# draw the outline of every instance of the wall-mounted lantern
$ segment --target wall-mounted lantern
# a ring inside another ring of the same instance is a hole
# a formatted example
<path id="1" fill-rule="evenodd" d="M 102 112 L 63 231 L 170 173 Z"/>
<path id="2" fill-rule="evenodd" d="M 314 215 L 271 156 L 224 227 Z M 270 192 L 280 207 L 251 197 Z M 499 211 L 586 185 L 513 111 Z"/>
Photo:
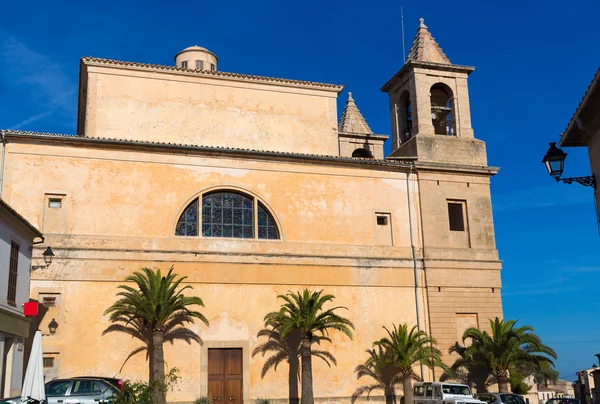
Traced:
<path id="1" fill-rule="evenodd" d="M 551 142 L 548 150 L 542 161 L 545 165 L 550 176 L 558 182 L 561 181 L 564 183 L 569 184 L 576 182 L 582 185 L 596 188 L 595 178 L 592 176 L 578 177 L 560 178 L 564 169 L 564 164 L 567 154 L 561 149 L 557 147 L 555 142 Z"/>

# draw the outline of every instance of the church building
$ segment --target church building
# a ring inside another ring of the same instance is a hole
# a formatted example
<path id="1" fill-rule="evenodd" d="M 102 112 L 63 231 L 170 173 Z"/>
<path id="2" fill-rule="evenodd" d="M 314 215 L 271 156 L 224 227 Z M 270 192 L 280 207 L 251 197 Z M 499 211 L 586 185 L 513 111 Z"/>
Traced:
<path id="1" fill-rule="evenodd" d="M 264 340 L 258 336 L 265 314 L 280 307 L 277 295 L 308 288 L 336 295 L 335 304 L 349 308 L 341 313 L 357 326 L 352 340 L 333 332 L 332 343 L 320 346 L 334 355 L 338 365 L 330 367 L 318 359 L 313 360 L 315 401 L 349 403 L 351 395 L 365 380 L 357 381 L 353 369 L 367 358 L 365 351 L 385 333 L 382 327 L 408 322 L 433 336 L 449 365 L 455 358 L 447 352 L 469 326 L 489 327 L 489 319 L 502 315 L 500 263 L 496 249 L 490 194 L 490 179 L 499 169 L 488 166 L 484 141 L 476 139 L 471 125 L 468 78 L 475 68 L 451 63 L 421 20 L 405 64 L 380 89 L 389 96 L 391 135 L 373 133 L 359 110 L 360 100 L 344 94 L 342 119 L 338 121 L 338 97 L 344 88 L 340 85 L 221 72 L 216 54 L 196 45 L 177 53 L 173 67 L 86 57 L 80 61 L 77 135 L 2 130 L 1 197 L 45 235 L 45 243 L 33 246 L 33 262 L 39 264 L 48 245 L 55 254 L 53 263 L 31 272 L 31 299 L 40 302 L 39 327 L 43 333 L 46 378 L 92 375 L 147 380 L 148 370 L 145 354 L 134 355 L 120 371 L 126 356 L 141 343 L 122 333 L 101 334 L 111 324 L 103 313 L 116 299 L 117 287 L 130 274 L 144 267 L 170 269 L 186 278 L 187 294 L 201 296 L 209 327 L 199 322 L 190 327 L 202 338 L 203 344 L 179 342 L 164 345 L 167 367 L 179 369 L 182 380 L 168 396 L 169 402 L 190 402 L 203 395 L 248 404 L 260 397 L 283 403 L 288 400 L 287 363 L 261 377 L 265 358 L 251 353 Z M 426 380 L 439 380 L 440 371 L 424 369 Z M 392 153 L 384 155 L 384 142 L 390 137 Z"/>

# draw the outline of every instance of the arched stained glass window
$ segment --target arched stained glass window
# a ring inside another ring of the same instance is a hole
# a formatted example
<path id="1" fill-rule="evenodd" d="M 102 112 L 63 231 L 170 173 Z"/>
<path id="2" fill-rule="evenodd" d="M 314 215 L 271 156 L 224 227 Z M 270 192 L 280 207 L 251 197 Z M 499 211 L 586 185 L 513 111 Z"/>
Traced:
<path id="1" fill-rule="evenodd" d="M 280 239 L 279 234 L 277 226 L 272 216 L 264 206 L 260 203 L 258 203 L 258 239 Z"/>
<path id="2" fill-rule="evenodd" d="M 176 230 L 176 236 L 198 236 L 198 199 L 196 199 L 191 202 L 181 215 L 177 223 Z"/>
<path id="3" fill-rule="evenodd" d="M 264 205 L 251 196 L 236 192 L 223 192 L 219 191 L 202 195 L 201 215 L 199 215 L 199 198 L 195 199 L 183 212 L 177 223 L 175 235 L 180 236 L 198 236 L 200 227 L 202 237 L 244 238 L 249 239 L 257 238 L 262 239 L 280 239 L 280 232 L 272 215 Z"/>
<path id="4" fill-rule="evenodd" d="M 254 238 L 254 207 L 253 200 L 241 194 L 233 193 L 218 192 L 207 195 L 203 197 L 202 208 L 202 236 L 207 237 Z"/>

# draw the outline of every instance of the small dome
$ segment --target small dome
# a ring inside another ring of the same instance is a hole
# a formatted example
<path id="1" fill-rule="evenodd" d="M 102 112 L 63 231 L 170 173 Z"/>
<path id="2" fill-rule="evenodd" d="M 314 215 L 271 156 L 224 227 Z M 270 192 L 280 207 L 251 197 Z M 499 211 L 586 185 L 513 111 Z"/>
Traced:
<path id="1" fill-rule="evenodd" d="M 218 59 L 216 55 L 207 49 L 198 45 L 194 45 L 186 48 L 179 52 L 175 56 L 175 65 L 180 68 L 189 70 L 216 71 Z"/>

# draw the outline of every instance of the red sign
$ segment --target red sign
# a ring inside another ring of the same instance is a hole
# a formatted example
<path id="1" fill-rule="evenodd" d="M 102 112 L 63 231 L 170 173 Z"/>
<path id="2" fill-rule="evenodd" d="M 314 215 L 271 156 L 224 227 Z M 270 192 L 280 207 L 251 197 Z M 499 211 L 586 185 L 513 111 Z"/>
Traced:
<path id="1" fill-rule="evenodd" d="M 28 302 L 23 304 L 24 314 L 25 316 L 30 317 L 37 316 L 38 314 L 38 302 Z"/>

